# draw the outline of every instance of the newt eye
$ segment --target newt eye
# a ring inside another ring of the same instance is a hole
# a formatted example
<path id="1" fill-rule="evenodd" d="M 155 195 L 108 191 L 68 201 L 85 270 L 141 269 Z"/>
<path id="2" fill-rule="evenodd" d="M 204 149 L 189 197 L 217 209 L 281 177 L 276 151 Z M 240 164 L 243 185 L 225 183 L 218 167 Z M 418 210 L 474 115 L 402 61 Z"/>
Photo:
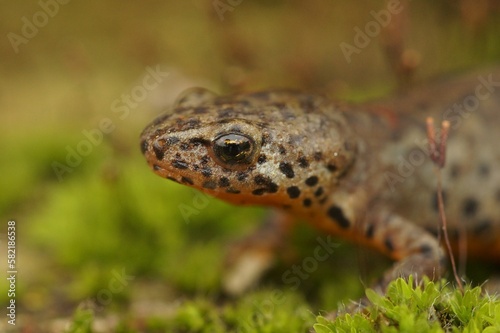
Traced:
<path id="1" fill-rule="evenodd" d="M 223 134 L 215 139 L 213 142 L 213 150 L 216 157 L 222 161 L 222 162 L 231 166 L 243 164 L 250 164 L 254 155 L 255 147 L 255 142 L 250 138 L 241 134 Z"/>

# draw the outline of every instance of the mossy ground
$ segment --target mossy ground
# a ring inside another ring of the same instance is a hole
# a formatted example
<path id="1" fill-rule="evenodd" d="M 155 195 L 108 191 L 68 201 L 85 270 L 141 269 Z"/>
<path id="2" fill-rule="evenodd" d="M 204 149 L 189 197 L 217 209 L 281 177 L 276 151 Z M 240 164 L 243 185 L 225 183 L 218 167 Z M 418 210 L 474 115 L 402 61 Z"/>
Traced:
<path id="1" fill-rule="evenodd" d="M 296 234 L 274 269 L 253 290 L 239 298 L 226 298 L 219 287 L 226 245 L 250 232 L 266 212 L 257 208 L 235 208 L 158 177 L 149 171 L 139 151 L 138 138 L 143 127 L 184 88 L 201 84 L 220 92 L 276 87 L 299 88 L 356 101 L 384 95 L 395 89 L 395 80 L 380 49 L 378 35 L 347 64 L 338 44 L 353 41 L 355 25 L 362 27 L 373 18 L 369 11 L 384 9 L 384 2 L 319 1 L 243 1 L 219 21 L 211 1 L 152 1 L 132 3 L 113 1 L 91 3 L 72 1 L 59 7 L 57 13 L 15 50 L 5 37 L 0 52 L 0 152 L 0 231 L 5 234 L 8 219 L 17 221 L 17 326 L 12 327 L 0 320 L 0 330 L 12 329 L 41 332 L 221 332 L 304 332 L 316 322 L 318 331 L 351 331 L 356 324 L 369 330 L 398 330 L 414 322 L 399 323 L 396 315 L 411 312 L 419 326 L 437 330 L 436 322 L 424 313 L 431 308 L 428 302 L 410 304 L 374 299 L 380 306 L 366 317 L 359 315 L 341 317 L 335 325 L 315 317 L 363 295 L 364 289 L 389 263 L 355 246 L 341 243 L 328 260 L 320 263 L 296 284 L 283 277 L 286 272 L 310 257 L 320 235 L 305 226 Z M 472 24 L 453 4 L 424 1 L 411 3 L 411 26 L 406 37 L 409 45 L 418 52 L 421 59 L 416 76 L 417 82 L 441 73 L 482 66 L 499 58 L 498 21 L 489 16 Z M 479 298 L 475 289 L 461 299 L 454 290 L 434 285 L 430 289 L 440 307 L 432 310 L 450 318 L 450 330 L 474 331 L 488 323 L 498 330 L 498 304 Z M 9 3 L 0 15 L 4 33 L 22 34 L 24 16 L 30 21 L 42 8 L 38 2 Z M 124 104 L 123 96 L 142 84 L 146 74 L 158 66 L 168 75 L 138 103 Z M 96 131 L 105 118 L 115 127 L 101 138 Z M 83 141 L 92 142 L 80 159 L 69 152 L 84 147 Z M 63 172 L 54 170 L 54 161 L 69 166 Z M 400 281 L 395 292 L 411 293 Z M 0 292 L 2 304 L 8 301 L 7 292 Z M 0 281 L 1 290 L 7 290 L 6 279 Z"/>

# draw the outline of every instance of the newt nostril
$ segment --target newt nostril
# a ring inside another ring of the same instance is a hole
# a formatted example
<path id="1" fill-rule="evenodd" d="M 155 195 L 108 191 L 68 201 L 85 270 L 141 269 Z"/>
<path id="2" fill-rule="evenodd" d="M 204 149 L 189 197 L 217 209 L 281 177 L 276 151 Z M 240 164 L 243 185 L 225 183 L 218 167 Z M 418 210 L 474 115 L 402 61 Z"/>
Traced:
<path id="1" fill-rule="evenodd" d="M 153 146 L 153 150 L 157 160 L 161 161 L 163 159 L 165 152 L 166 141 L 162 138 L 163 139 L 158 139 L 154 141 Z"/>

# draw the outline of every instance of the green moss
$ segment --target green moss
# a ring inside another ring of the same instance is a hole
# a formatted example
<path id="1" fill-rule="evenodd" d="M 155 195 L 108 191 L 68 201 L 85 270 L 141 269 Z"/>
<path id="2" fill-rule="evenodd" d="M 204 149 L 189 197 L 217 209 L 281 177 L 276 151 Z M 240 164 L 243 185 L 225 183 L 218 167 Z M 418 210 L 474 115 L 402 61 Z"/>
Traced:
<path id="1" fill-rule="evenodd" d="M 420 332 L 424 333 L 451 332 L 484 332 L 491 333 L 500 331 L 500 299 L 482 294 L 480 287 L 466 287 L 463 293 L 444 281 L 432 282 L 427 279 L 416 287 L 411 276 L 408 282 L 400 278 L 390 284 L 386 295 L 380 295 L 369 289 L 365 292 L 371 304 L 360 313 L 348 313 L 337 316 L 335 320 L 331 321 L 322 316 L 316 317 L 316 322 L 308 304 L 298 293 L 276 289 L 264 289 L 260 291 L 249 293 L 235 301 L 227 301 L 222 305 L 217 305 L 212 298 L 197 298 L 180 302 L 170 316 L 150 316 L 141 326 L 149 332 L 191 332 L 195 333 L 230 332 L 284 332 L 306 332 L 312 325 L 316 333 L 351 332 Z M 71 332 L 89 332 L 92 320 L 92 313 L 78 309 L 74 316 Z M 140 331 L 137 327 L 137 323 L 128 323 L 122 322 L 117 331 L 130 332 Z"/>
<path id="2" fill-rule="evenodd" d="M 320 316 L 314 326 L 317 333 L 341 332 L 478 332 L 500 332 L 500 298 L 482 294 L 480 287 L 466 286 L 464 293 L 454 288 L 444 280 L 440 282 L 432 282 L 426 279 L 418 286 L 414 286 L 413 277 L 406 281 L 401 278 L 390 283 L 385 297 L 369 289 L 365 292 L 371 303 L 363 313 L 345 314 L 338 317 L 333 321 L 329 321 Z"/>

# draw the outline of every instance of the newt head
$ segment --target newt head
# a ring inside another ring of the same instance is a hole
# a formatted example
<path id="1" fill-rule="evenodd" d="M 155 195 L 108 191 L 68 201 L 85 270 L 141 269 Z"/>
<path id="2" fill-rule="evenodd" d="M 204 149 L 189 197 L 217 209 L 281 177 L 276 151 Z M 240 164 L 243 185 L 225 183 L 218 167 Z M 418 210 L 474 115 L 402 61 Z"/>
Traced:
<path id="1" fill-rule="evenodd" d="M 298 201 L 302 206 L 309 207 L 323 202 L 341 177 L 353 162 L 356 147 L 349 129 L 341 113 L 335 110 L 332 104 L 319 97 L 282 91 L 245 94 L 223 97 L 218 97 L 204 89 L 196 88 L 181 95 L 170 113 L 160 116 L 145 128 L 141 136 L 141 149 L 153 171 L 163 177 L 193 187 L 229 202 L 240 204 L 256 204 L 281 207 L 295 206 Z"/>

